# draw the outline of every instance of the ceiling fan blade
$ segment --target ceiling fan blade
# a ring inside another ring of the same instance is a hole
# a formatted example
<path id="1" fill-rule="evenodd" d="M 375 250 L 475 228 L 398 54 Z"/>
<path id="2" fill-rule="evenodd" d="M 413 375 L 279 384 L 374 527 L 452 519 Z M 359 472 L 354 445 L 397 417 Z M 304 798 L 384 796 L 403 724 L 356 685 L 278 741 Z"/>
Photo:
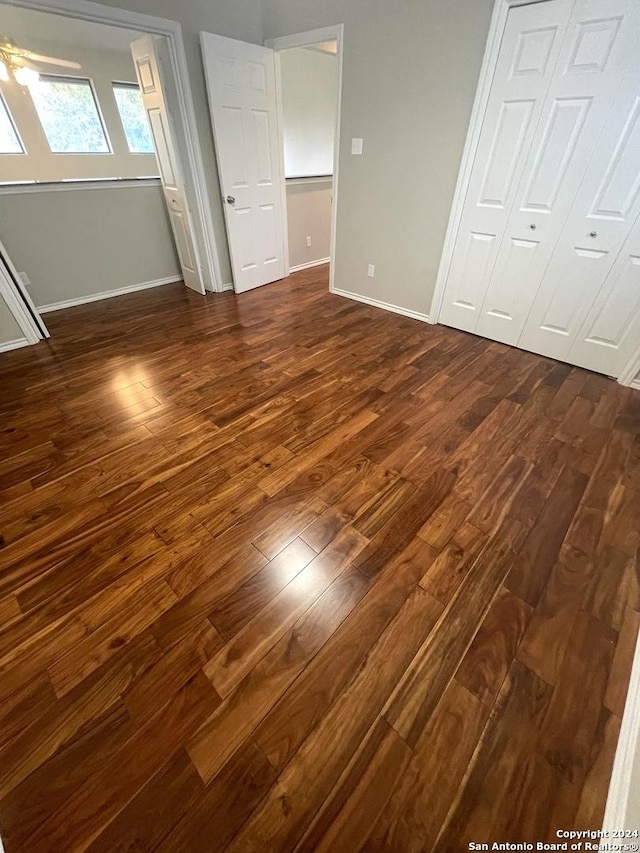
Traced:
<path id="1" fill-rule="evenodd" d="M 27 50 L 21 52 L 23 57 L 31 61 L 73 69 L 80 69 L 82 66 L 78 63 L 73 61 L 61 59 L 49 56 L 37 54 Z"/>

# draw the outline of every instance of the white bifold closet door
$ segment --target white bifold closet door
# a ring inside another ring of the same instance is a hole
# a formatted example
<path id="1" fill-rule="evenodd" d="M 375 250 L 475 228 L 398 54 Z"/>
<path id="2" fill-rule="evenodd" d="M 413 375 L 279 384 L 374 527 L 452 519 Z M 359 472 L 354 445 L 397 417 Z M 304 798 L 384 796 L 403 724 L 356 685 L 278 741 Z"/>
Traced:
<path id="1" fill-rule="evenodd" d="M 616 96 L 596 148 L 541 283 L 519 343 L 522 347 L 612 375 L 618 376 L 640 343 L 637 332 L 640 307 L 640 245 L 640 51 L 637 51 Z"/>
<path id="2" fill-rule="evenodd" d="M 640 151 L 632 116 L 637 99 L 637 61 L 634 43 L 640 33 L 640 4 L 635 0 L 551 0 L 510 10 L 447 282 L 441 322 L 481 335 L 570 361 L 573 345 L 605 280 L 603 264 L 586 285 L 582 262 L 599 258 L 605 233 L 610 243 L 605 252 L 614 256 L 626 238 L 635 215 L 636 196 L 620 198 L 626 178 L 640 162 Z M 604 366 L 591 368 L 610 372 Z"/>

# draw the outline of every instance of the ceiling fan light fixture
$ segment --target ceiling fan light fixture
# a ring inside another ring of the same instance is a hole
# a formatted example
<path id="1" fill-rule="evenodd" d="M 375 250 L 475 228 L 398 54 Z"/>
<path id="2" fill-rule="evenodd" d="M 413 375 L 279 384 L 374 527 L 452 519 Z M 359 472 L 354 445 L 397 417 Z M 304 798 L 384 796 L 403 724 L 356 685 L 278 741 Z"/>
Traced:
<path id="1" fill-rule="evenodd" d="M 0 81 L 5 82 L 9 81 L 9 71 L 6 63 L 2 60 L 0 60 Z"/>
<path id="2" fill-rule="evenodd" d="M 39 82 L 40 75 L 37 70 L 24 66 L 14 69 L 14 78 L 18 84 L 26 87 L 34 85 Z"/>

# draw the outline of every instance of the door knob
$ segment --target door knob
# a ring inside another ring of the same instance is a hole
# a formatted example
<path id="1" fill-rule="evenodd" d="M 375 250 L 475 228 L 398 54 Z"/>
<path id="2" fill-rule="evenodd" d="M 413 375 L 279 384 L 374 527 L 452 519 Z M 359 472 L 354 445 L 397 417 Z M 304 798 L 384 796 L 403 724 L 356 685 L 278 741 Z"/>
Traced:
<path id="1" fill-rule="evenodd" d="M 598 235 L 596 231 L 591 231 L 589 235 L 592 238 L 596 238 Z"/>
<path id="2" fill-rule="evenodd" d="M 531 223 L 529 227 L 530 227 L 531 230 L 536 230 L 537 227 L 535 223 Z"/>
<path id="3" fill-rule="evenodd" d="M 236 204 L 235 203 L 236 200 L 234 196 L 228 195 L 226 198 L 226 202 L 230 205 Z"/>

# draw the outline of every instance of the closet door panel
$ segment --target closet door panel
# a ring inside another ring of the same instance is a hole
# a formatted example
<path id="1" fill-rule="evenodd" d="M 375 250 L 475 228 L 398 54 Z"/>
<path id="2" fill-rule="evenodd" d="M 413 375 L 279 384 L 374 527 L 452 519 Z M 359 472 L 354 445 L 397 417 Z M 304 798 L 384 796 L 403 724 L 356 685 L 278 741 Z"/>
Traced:
<path id="1" fill-rule="evenodd" d="M 506 224 L 506 233 L 499 250 L 476 329 L 479 334 L 512 344 L 517 344 L 583 177 L 612 106 L 612 102 L 633 54 L 635 36 L 633 21 L 637 7 L 637 0 L 578 0 L 574 8 L 529 154 L 523 167 L 514 205 Z M 556 280 L 562 319 L 558 326 L 569 321 L 570 307 L 560 281 Z M 603 249 L 588 245 L 589 252 L 597 249 L 600 254 L 574 256 L 576 271 L 590 260 L 598 261 Z M 521 254 L 513 248 L 528 246 L 528 263 L 522 264 Z"/>
<path id="2" fill-rule="evenodd" d="M 574 0 L 549 0 L 545 2 L 510 9 L 508 18 L 467 193 L 440 319 L 444 323 L 470 331 L 475 330 L 479 312 L 516 194 L 521 173 L 527 158 L 541 110 L 557 60 L 565 29 Z"/>
<path id="3" fill-rule="evenodd" d="M 545 273 L 519 342 L 521 347 L 566 360 L 584 322 L 640 212 L 640 55 L 636 55 L 629 64 L 593 156 Z M 640 33 L 640 6 L 635 13 L 635 30 Z M 629 310 L 629 304 L 620 302 L 620 312 Z M 609 304 L 609 313 L 616 306 L 614 301 Z M 603 372 L 609 371 L 603 363 Z"/>
<path id="4" fill-rule="evenodd" d="M 583 367 L 617 377 L 624 369 L 640 345 L 640 217 L 615 261 L 569 353 L 569 361 Z"/>

